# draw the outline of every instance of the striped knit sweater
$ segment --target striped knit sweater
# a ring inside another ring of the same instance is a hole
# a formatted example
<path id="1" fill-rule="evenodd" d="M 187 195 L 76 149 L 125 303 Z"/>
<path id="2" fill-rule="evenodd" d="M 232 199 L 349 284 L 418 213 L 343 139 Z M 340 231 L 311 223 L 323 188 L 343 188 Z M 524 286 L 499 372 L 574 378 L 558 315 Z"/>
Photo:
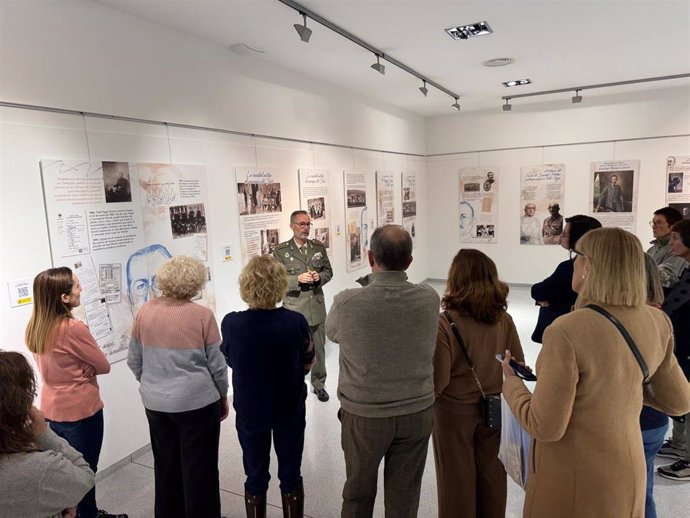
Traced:
<path id="1" fill-rule="evenodd" d="M 220 349 L 221 338 L 214 315 L 209 309 L 187 300 L 178 300 L 165 296 L 147 301 L 139 310 L 134 321 L 127 362 L 140 384 L 140 392 L 145 408 L 155 411 L 177 413 L 203 408 L 228 394 L 228 373 L 225 361 Z"/>

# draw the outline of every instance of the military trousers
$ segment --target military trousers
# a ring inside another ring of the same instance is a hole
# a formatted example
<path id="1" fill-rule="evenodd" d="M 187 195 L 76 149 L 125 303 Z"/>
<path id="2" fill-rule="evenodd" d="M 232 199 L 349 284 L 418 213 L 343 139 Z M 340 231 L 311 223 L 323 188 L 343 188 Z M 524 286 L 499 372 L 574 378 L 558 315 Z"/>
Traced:
<path id="1" fill-rule="evenodd" d="M 311 370 L 311 384 L 315 391 L 325 388 L 325 384 L 327 373 L 326 374 L 325 351 L 325 342 L 326 338 L 325 331 L 325 321 L 315 326 L 310 326 L 313 339 L 315 354 L 315 359 L 314 364 Z"/>

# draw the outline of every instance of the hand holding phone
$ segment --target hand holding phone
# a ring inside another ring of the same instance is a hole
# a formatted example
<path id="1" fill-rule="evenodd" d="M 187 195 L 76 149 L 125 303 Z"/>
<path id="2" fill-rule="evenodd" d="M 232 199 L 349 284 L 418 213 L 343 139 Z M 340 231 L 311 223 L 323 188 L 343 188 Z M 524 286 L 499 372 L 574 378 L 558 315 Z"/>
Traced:
<path id="1" fill-rule="evenodd" d="M 537 377 L 529 370 L 511 358 L 509 364 L 517 376 L 527 381 L 537 381 Z M 504 362 L 505 356 L 503 353 L 495 354 L 496 359 L 500 362 Z"/>

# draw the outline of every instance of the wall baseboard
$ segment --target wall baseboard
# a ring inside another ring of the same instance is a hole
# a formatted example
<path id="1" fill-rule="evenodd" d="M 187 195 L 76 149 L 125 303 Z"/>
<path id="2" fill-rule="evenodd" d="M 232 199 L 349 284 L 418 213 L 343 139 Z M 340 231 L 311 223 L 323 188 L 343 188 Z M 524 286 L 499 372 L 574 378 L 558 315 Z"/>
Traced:
<path id="1" fill-rule="evenodd" d="M 134 461 L 151 451 L 152 448 L 150 443 L 149 443 L 140 448 L 111 465 L 96 474 L 96 483 L 106 478 L 121 468 Z M 228 403 L 232 409 L 232 395 L 228 393 Z"/>

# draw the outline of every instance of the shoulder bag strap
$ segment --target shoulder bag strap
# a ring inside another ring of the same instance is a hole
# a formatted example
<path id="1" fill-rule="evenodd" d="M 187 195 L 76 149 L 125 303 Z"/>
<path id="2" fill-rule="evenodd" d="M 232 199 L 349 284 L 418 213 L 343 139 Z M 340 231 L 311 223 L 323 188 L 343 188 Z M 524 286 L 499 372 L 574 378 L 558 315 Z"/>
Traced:
<path id="1" fill-rule="evenodd" d="M 467 351 L 463 340 L 460 334 L 456 325 L 452 319 L 448 311 L 444 309 L 444 315 L 448 321 L 450 325 L 454 335 L 460 347 L 472 373 L 476 383 L 483 397 L 486 397 L 486 395 L 476 373 L 474 366 L 469 356 Z"/>
<path id="2" fill-rule="evenodd" d="M 649 384 L 649 370 L 645 361 L 631 336 L 619 320 L 606 310 L 598 305 L 589 304 L 584 307 L 593 310 L 609 319 L 618 329 L 626 341 L 630 349 L 641 369 L 644 377 L 643 384 Z"/>

